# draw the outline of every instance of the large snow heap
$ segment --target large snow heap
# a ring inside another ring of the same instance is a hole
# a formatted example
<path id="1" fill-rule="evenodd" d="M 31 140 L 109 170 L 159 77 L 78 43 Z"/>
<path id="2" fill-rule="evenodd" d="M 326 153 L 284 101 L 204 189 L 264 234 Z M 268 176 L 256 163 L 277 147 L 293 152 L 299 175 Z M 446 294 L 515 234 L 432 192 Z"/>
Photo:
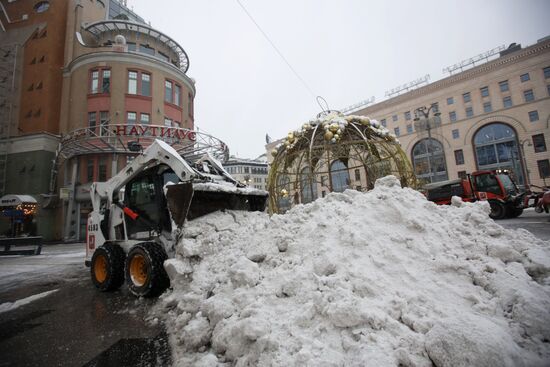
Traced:
<path id="1" fill-rule="evenodd" d="M 164 313 L 174 352 L 175 364 L 179 366 L 433 366 L 541 366 L 550 364 L 550 243 L 539 240 L 525 230 L 506 230 L 489 218 L 487 203 L 464 203 L 455 197 L 452 206 L 437 206 L 412 189 L 401 188 L 396 177 L 388 176 L 377 181 L 374 190 L 364 193 L 349 190 L 342 193 L 333 193 L 308 205 L 299 205 L 283 216 L 252 212 L 219 212 L 189 222 L 177 249 L 177 257 L 165 263 L 174 290 L 163 296 Z"/>

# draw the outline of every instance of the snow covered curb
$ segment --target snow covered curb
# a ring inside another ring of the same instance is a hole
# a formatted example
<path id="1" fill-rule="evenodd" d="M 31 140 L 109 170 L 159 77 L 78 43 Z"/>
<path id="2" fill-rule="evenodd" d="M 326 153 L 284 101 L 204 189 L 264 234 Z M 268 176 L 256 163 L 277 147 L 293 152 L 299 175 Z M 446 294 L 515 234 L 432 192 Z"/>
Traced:
<path id="1" fill-rule="evenodd" d="M 331 194 L 310 204 L 297 206 L 284 215 L 242 212 L 215 213 L 189 222 L 178 245 L 176 258 L 165 263 L 174 290 L 162 297 L 164 315 L 173 346 L 176 365 L 214 366 L 218 365 L 329 366 L 400 365 L 413 366 L 527 366 L 547 364 L 550 358 L 550 243 L 538 240 L 526 230 L 505 230 L 489 218 L 487 203 L 468 204 L 455 199 L 452 206 L 436 206 L 414 190 L 401 188 L 397 179 L 390 175 L 377 181 L 375 189 L 367 193 L 352 191 Z"/>
<path id="2" fill-rule="evenodd" d="M 8 312 L 30 303 L 37 300 L 48 296 L 49 295 L 58 291 L 58 289 L 48 291 L 27 297 L 23 299 L 18 300 L 14 302 L 8 302 L 0 304 L 0 313 Z"/>

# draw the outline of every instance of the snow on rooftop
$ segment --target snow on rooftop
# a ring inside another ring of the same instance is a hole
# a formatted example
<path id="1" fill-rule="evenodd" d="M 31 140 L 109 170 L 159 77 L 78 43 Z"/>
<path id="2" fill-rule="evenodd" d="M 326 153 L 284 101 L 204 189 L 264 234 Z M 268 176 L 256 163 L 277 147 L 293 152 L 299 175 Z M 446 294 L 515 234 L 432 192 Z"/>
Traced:
<path id="1" fill-rule="evenodd" d="M 388 176 L 377 181 L 375 189 L 366 193 L 349 190 L 343 193 L 334 193 L 307 205 L 298 205 L 286 214 L 269 216 L 258 212 L 217 212 L 189 222 L 177 247 L 177 257 L 165 263 L 174 290 L 162 296 L 163 312 L 173 348 L 175 365 L 180 366 L 257 366 L 544 366 L 550 358 L 550 243 L 539 240 L 526 230 L 506 230 L 489 218 L 487 203 L 464 203 L 455 197 L 452 206 L 437 206 L 412 189 L 401 188 L 396 177 Z"/>

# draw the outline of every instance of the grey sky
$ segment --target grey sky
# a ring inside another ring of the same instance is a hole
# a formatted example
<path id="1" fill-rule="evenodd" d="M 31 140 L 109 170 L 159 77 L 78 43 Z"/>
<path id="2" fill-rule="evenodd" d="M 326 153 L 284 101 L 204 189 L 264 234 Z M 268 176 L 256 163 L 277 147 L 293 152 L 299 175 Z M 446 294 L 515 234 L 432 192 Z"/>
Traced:
<path id="1" fill-rule="evenodd" d="M 433 82 L 443 77 L 442 68 L 503 44 L 520 43 L 524 46 L 550 34 L 550 0 L 544 0 L 381 1 L 353 0 L 288 0 L 264 1 L 240 0 L 287 59 L 315 93 L 324 97 L 332 109 L 342 108 L 373 96 L 377 102 L 383 101 L 385 91 L 428 74 Z M 321 110 L 312 96 L 263 37 L 235 0 L 128 0 L 128 5 L 158 29 L 172 37 L 183 46 L 190 58 L 189 76 L 196 80 L 195 121 L 199 128 L 219 138 L 228 144 L 232 153 L 244 158 L 253 158 L 264 153 L 265 134 L 278 139 L 316 115 Z"/>

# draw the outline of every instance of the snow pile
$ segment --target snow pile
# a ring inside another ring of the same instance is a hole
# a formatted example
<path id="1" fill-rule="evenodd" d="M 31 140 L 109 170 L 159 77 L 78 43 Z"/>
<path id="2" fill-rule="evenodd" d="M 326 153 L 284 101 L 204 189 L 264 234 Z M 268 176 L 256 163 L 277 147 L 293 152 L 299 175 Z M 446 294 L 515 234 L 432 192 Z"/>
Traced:
<path id="1" fill-rule="evenodd" d="M 165 315 L 177 366 L 344 366 L 542 366 L 550 363 L 550 243 L 538 240 L 525 230 L 506 230 L 489 218 L 487 203 L 468 204 L 455 197 L 452 206 L 436 206 L 414 190 L 401 188 L 396 177 L 389 176 L 377 181 L 375 189 L 367 193 L 352 191 L 331 194 L 308 205 L 299 205 L 286 214 L 270 216 L 263 213 L 240 212 L 214 213 L 188 223 L 183 238 L 177 246 L 177 256 L 164 264 L 172 280 L 173 291 L 162 296 Z"/>

